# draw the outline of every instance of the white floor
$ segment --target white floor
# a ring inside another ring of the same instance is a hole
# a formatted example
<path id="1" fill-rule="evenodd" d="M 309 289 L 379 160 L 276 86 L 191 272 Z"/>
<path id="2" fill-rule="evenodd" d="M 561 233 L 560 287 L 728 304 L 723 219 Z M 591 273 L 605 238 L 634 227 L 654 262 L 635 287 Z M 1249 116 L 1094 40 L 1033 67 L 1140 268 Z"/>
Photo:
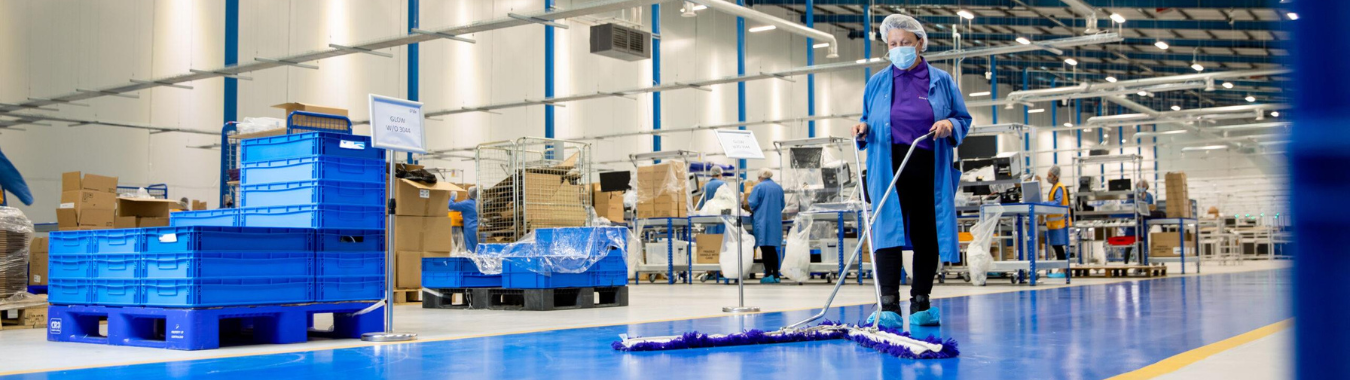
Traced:
<path id="1" fill-rule="evenodd" d="M 674 285 L 644 283 L 630 287 L 630 307 L 543 312 L 472 310 L 428 310 L 416 305 L 403 305 L 395 308 L 396 329 L 417 332 L 424 341 L 600 325 L 637 323 L 649 321 L 722 316 L 721 307 L 735 305 L 737 300 L 736 286 L 710 284 Z M 203 351 L 181 351 L 86 344 L 46 342 L 43 329 L 0 331 L 0 374 L 78 367 L 93 367 L 123 364 L 314 350 L 366 345 L 354 340 L 321 340 L 301 344 L 234 347 Z M 1290 371 L 1289 334 L 1281 333 L 1225 352 L 1171 374 L 1169 378 L 1285 378 Z M 770 311 L 819 308 L 832 287 L 821 282 L 801 286 L 746 284 L 746 304 Z M 975 287 L 958 280 L 934 287 L 934 298 L 1029 290 L 1034 288 L 1024 285 L 1013 285 L 1005 280 L 991 280 L 988 286 Z M 871 284 L 860 286 L 851 283 L 845 285 L 835 301 L 835 305 L 853 305 L 874 302 Z M 1288 262 L 1247 262 L 1234 266 L 1205 266 L 1205 274 L 1272 269 L 1287 266 Z M 1073 286 L 1078 286 L 1137 280 L 1128 279 L 1081 278 L 1073 281 Z M 1036 288 L 1065 287 L 1060 279 L 1047 279 Z M 1179 268 L 1174 265 L 1168 275 L 1179 276 Z"/>

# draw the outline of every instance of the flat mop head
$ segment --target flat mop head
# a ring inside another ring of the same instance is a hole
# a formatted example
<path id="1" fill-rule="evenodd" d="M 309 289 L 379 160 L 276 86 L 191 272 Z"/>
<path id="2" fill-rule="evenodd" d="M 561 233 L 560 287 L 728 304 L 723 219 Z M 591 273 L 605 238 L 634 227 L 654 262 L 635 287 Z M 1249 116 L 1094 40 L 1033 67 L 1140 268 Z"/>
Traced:
<path id="1" fill-rule="evenodd" d="M 914 338 L 907 332 L 883 328 L 838 324 L 826 321 L 819 325 L 802 329 L 769 331 L 753 330 L 735 334 L 711 335 L 692 332 L 677 336 L 634 338 L 623 336 L 621 341 L 614 342 L 612 346 L 615 350 L 631 352 L 676 350 L 681 349 L 723 347 L 846 339 L 852 340 L 862 345 L 897 357 L 911 359 L 938 359 L 953 358 L 959 355 L 956 341 L 952 339 L 943 340 L 932 336 L 922 340 Z"/>

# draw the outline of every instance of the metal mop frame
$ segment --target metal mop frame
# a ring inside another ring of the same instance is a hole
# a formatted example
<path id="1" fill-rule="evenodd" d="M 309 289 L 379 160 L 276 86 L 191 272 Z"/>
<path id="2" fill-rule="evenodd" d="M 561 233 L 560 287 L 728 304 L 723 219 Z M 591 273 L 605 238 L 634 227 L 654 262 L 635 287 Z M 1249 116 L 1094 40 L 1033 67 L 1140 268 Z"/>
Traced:
<path id="1" fill-rule="evenodd" d="M 821 312 L 809 318 L 775 331 L 752 330 L 736 334 L 708 335 L 692 332 L 678 336 L 656 337 L 630 337 L 621 334 L 621 340 L 612 344 L 613 349 L 621 351 L 653 351 L 677 349 L 719 347 L 841 339 L 853 340 L 861 345 L 899 357 L 918 359 L 938 359 L 958 356 L 957 343 L 951 339 L 944 340 L 933 337 L 919 339 L 912 337 L 909 333 L 880 326 L 878 317 L 870 327 L 844 325 L 826 321 L 816 326 L 802 328 L 802 326 L 822 318 L 827 312 L 844 281 L 837 281 Z M 871 255 L 875 264 L 875 247 L 872 243 L 871 229 L 876 217 L 864 207 L 864 230 Z M 918 143 L 933 136 L 931 132 L 915 139 L 900 166 L 902 172 Z M 882 206 L 894 191 L 900 175 L 896 174 L 878 203 Z M 881 300 L 879 282 L 873 280 L 877 303 L 877 312 L 881 312 Z M 851 266 L 861 252 L 861 245 L 857 245 L 847 264 Z M 861 169 L 859 149 L 854 143 L 855 160 Z M 858 169 L 858 186 L 865 186 Z M 850 269 L 846 266 L 843 273 Z"/>

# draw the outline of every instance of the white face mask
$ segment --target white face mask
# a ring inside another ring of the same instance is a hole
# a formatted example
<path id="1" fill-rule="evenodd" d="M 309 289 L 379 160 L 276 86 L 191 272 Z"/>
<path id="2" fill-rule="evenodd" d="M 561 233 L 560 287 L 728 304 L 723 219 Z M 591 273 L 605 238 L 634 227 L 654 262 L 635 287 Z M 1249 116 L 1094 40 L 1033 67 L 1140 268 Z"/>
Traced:
<path id="1" fill-rule="evenodd" d="M 899 69 L 908 69 L 913 66 L 918 57 L 916 48 L 911 46 L 900 46 L 888 50 L 888 59 Z"/>

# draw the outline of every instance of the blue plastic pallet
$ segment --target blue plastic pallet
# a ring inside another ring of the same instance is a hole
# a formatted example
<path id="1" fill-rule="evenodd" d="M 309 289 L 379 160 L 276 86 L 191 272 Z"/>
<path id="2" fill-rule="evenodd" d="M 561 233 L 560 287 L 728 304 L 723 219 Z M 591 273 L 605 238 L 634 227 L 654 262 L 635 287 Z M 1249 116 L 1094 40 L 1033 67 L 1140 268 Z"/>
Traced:
<path id="1" fill-rule="evenodd" d="M 255 227 L 313 228 L 328 229 L 383 230 L 385 220 L 385 207 L 381 206 L 310 205 L 284 206 L 250 208 L 240 209 L 244 226 Z"/>
<path id="2" fill-rule="evenodd" d="M 230 343 L 255 344 L 285 344 L 306 342 L 311 335 L 333 338 L 356 339 L 365 333 L 382 331 L 385 313 L 380 308 L 361 314 L 355 314 L 373 306 L 373 302 L 344 302 L 298 305 L 272 306 L 250 306 L 202 309 L 174 309 L 143 307 L 68 306 L 49 306 L 47 340 L 55 342 L 73 342 L 186 350 L 214 349 Z M 313 331 L 313 314 L 332 313 L 334 325 L 332 331 Z M 106 319 L 107 335 L 100 334 L 100 323 Z"/>
<path id="3" fill-rule="evenodd" d="M 314 253 L 315 257 L 315 276 L 385 276 L 385 262 L 386 258 L 385 251 L 351 252 L 333 252 L 319 251 Z"/>
<path id="4" fill-rule="evenodd" d="M 240 226 L 240 219 L 238 209 L 220 209 L 216 210 L 188 211 L 170 213 L 170 226 L 177 227 L 207 226 L 226 227 L 236 227 Z"/>
<path id="5" fill-rule="evenodd" d="M 48 289 L 48 302 L 55 305 L 79 305 L 91 303 L 93 297 L 91 292 L 93 281 L 88 279 L 65 279 L 49 278 Z"/>
<path id="6" fill-rule="evenodd" d="M 312 132 L 243 140 L 240 144 L 241 162 L 248 163 L 319 156 L 361 158 L 366 159 L 384 159 L 385 153 L 383 149 L 373 148 L 369 137 L 356 135 L 320 132 Z"/>
<path id="7" fill-rule="evenodd" d="M 315 278 L 314 285 L 315 300 L 321 302 L 372 300 L 377 300 L 385 298 L 384 276 L 321 276 Z"/>
<path id="8" fill-rule="evenodd" d="M 316 251 L 325 252 L 357 252 L 380 251 L 385 250 L 384 232 L 376 230 L 345 230 L 321 229 L 315 231 Z"/>
<path id="9" fill-rule="evenodd" d="M 298 228 L 217 227 L 201 226 L 191 227 L 160 227 L 143 229 L 146 237 L 145 253 L 178 253 L 196 251 L 310 251 L 314 249 L 313 230 Z"/>
<path id="10" fill-rule="evenodd" d="M 188 308 L 222 306 L 281 304 L 309 302 L 313 300 L 312 277 L 242 277 L 227 279 L 146 279 L 141 281 L 144 305 L 159 307 L 183 307 Z"/>
<path id="11" fill-rule="evenodd" d="M 323 204 L 373 206 L 383 206 L 387 200 L 384 195 L 386 185 L 377 183 L 350 182 L 309 180 L 305 181 L 241 186 L 241 206 L 246 207 L 260 207 Z"/>
<path id="12" fill-rule="evenodd" d="M 383 185 L 387 176 L 384 160 L 377 160 L 343 157 L 316 156 L 304 158 L 247 163 L 242 164 L 241 175 L 241 185 L 252 185 L 274 183 L 284 183 L 313 180 L 325 180 L 349 182 L 378 183 Z"/>
<path id="13" fill-rule="evenodd" d="M 301 277 L 314 275 L 314 253 L 310 251 L 193 251 L 177 253 L 150 253 L 142 254 L 142 273 L 140 278 L 149 279 L 211 279 L 261 276 L 270 277 Z"/>
<path id="14" fill-rule="evenodd" d="M 471 259 L 459 257 L 451 258 L 422 258 L 422 287 L 438 289 L 443 288 L 501 287 L 503 282 L 501 274 L 491 275 L 481 273 L 478 267 Z"/>

